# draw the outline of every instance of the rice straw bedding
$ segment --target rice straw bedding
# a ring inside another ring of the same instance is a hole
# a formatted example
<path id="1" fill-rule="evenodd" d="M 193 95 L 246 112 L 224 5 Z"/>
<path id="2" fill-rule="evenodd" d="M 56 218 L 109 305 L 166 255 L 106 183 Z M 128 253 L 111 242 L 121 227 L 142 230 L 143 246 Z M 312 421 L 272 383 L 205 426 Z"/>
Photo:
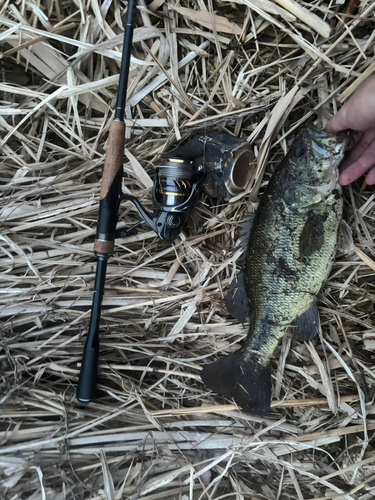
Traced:
<path id="1" fill-rule="evenodd" d="M 271 362 L 274 392 L 270 416 L 263 418 L 247 414 L 203 386 L 198 373 L 203 365 L 237 349 L 247 332 L 248 323 L 240 324 L 227 313 L 224 302 L 227 287 L 240 268 L 239 225 L 246 214 L 254 210 L 275 166 L 287 151 L 299 127 L 310 120 L 322 128 L 363 79 L 375 70 L 375 2 L 366 0 L 354 2 L 271 0 L 204 1 L 139 0 L 128 90 L 123 188 L 150 209 L 153 170 L 165 150 L 197 134 L 218 130 L 247 139 L 257 157 L 255 186 L 248 192 L 225 202 L 202 194 L 180 237 L 171 245 L 164 243 L 145 225 L 127 237 L 116 240 L 115 254 L 109 261 L 102 315 L 99 392 L 97 400 L 86 406 L 75 401 L 75 392 L 90 311 L 95 271 L 93 250 L 102 168 L 117 89 L 126 7 L 122 0 L 0 1 L 1 81 L 0 85 L 1 173 L 0 238 L 1 400 L 0 499 L 87 499 L 270 499 L 348 499 L 369 500 L 375 497 L 374 403 L 375 191 L 361 179 L 344 189 L 345 219 L 353 235 L 354 247 L 350 254 L 338 253 L 330 276 L 318 298 L 323 333 L 307 345 L 284 338 Z M 119 229 L 135 224 L 141 217 L 128 201 L 119 210 Z"/>

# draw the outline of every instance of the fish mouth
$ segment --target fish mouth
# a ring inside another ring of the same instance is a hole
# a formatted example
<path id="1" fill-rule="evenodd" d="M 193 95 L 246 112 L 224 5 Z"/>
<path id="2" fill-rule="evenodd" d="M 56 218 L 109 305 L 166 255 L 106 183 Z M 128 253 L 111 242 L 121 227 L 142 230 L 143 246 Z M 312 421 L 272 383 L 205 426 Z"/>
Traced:
<path id="1" fill-rule="evenodd" d="M 337 137 L 339 142 L 342 143 L 343 147 L 345 150 L 349 142 L 349 131 L 345 130 L 345 131 L 340 132 L 335 136 Z"/>
<path id="2" fill-rule="evenodd" d="M 310 124 L 306 126 L 306 130 L 311 137 L 316 138 L 324 138 L 335 137 L 331 134 L 330 134 L 323 130 L 318 129 L 315 125 L 311 124 Z"/>

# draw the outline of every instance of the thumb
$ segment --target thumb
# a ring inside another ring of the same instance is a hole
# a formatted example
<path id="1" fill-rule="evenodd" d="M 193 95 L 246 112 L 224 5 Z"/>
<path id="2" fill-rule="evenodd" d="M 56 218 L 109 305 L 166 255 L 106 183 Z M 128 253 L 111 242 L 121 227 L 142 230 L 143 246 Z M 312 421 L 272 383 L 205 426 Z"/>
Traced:
<path id="1" fill-rule="evenodd" d="M 336 134 L 348 128 L 345 122 L 345 118 L 341 112 L 343 110 L 341 110 L 326 124 L 325 131 L 331 134 Z"/>

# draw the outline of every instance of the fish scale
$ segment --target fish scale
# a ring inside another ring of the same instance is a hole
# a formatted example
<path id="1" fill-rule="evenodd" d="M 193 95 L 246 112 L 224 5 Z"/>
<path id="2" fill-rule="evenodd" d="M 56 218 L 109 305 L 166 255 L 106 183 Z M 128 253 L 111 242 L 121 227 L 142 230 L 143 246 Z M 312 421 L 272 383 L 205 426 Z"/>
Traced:
<path id="1" fill-rule="evenodd" d="M 241 349 L 203 368 L 201 376 L 205 384 L 219 394 L 233 398 L 240 407 L 259 415 L 268 414 L 270 407 L 271 381 L 269 364 L 280 338 L 287 334 L 292 324 L 295 338 L 306 340 L 312 337 L 317 331 L 319 320 L 316 304 L 316 296 L 331 270 L 336 248 L 337 235 L 342 213 L 341 189 L 337 182 L 339 164 L 342 160 L 347 142 L 347 134 L 332 136 L 311 125 L 304 129 L 293 143 L 288 154 L 276 169 L 262 197 L 250 232 L 244 272 L 244 283 L 250 311 L 249 332 Z"/>

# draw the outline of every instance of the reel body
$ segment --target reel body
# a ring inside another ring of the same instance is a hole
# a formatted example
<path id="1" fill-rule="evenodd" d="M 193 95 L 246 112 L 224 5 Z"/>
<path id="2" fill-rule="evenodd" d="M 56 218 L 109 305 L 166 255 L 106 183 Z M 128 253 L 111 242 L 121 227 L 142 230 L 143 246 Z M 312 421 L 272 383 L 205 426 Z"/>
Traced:
<path id="1" fill-rule="evenodd" d="M 153 214 L 149 213 L 135 197 L 129 195 L 121 194 L 121 198 L 133 202 L 143 219 L 163 241 L 172 242 L 176 239 L 180 232 L 187 213 L 195 204 L 199 189 L 214 197 L 227 199 L 244 191 L 251 180 L 254 173 L 252 167 L 254 158 L 250 145 L 242 139 L 218 131 L 203 135 L 197 135 L 183 145 L 166 153 L 167 157 L 160 165 L 155 166 L 155 173 L 152 193 L 155 210 Z M 139 225 L 142 221 L 126 231 L 116 232 L 116 236 L 124 236 L 132 229 Z"/>

